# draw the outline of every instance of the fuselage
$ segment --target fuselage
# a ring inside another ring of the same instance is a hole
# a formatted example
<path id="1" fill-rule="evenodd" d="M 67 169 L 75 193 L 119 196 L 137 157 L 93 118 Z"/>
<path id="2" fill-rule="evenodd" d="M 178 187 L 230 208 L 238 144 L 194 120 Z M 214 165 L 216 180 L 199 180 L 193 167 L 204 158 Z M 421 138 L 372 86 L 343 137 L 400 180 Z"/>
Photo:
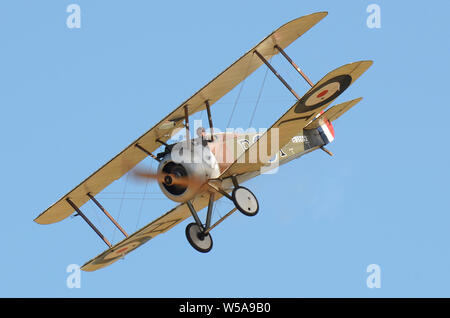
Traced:
<path id="1" fill-rule="evenodd" d="M 203 136 L 193 139 L 188 143 L 183 141 L 171 146 L 170 151 L 166 150 L 165 154 L 158 167 L 158 172 L 169 174 L 179 177 L 185 177 L 194 178 L 203 182 L 217 178 L 247 150 L 254 143 L 261 137 L 262 132 L 245 132 L 243 133 L 217 133 L 212 136 Z M 331 126 L 325 124 L 316 129 L 303 130 L 277 151 L 272 152 L 274 156 L 266 161 L 262 169 L 236 176 L 241 183 L 263 173 L 273 173 L 280 166 L 288 162 L 325 145 L 334 139 L 334 133 Z M 198 186 L 172 185 L 162 182 L 158 182 L 162 192 L 170 199 L 177 202 L 184 202 L 195 197 L 200 192 Z M 233 185 L 231 180 L 223 179 L 221 185 L 224 190 L 231 189 Z M 207 187 L 201 190 L 206 191 Z"/>

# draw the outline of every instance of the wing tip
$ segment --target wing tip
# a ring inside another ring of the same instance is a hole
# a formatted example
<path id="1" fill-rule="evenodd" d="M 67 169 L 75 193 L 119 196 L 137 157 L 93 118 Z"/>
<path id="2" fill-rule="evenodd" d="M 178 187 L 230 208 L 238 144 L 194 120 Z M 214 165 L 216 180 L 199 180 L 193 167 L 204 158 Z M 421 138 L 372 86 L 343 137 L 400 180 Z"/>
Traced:
<path id="1" fill-rule="evenodd" d="M 97 270 L 99 269 L 97 268 L 98 269 L 90 268 L 89 268 L 88 264 L 84 264 L 86 265 L 83 265 L 80 269 L 85 272 L 93 272 Z"/>
<path id="2" fill-rule="evenodd" d="M 33 221 L 38 224 L 43 225 L 51 224 L 52 223 L 43 222 L 41 217 L 42 213 L 41 215 L 37 216 Z"/>
<path id="3" fill-rule="evenodd" d="M 41 225 L 48 225 L 56 223 L 62 220 L 57 219 L 59 220 L 54 220 L 46 219 L 44 213 L 42 213 L 42 214 L 36 217 L 33 221 L 38 224 Z"/>
<path id="4" fill-rule="evenodd" d="M 316 23 L 320 21 L 325 18 L 328 14 L 328 11 L 317 11 L 319 12 L 314 12 L 310 14 L 303 16 L 297 19 L 299 19 L 307 17 L 311 17 L 315 16 L 320 18 Z"/>
<path id="5" fill-rule="evenodd" d="M 287 22 L 283 25 L 280 28 L 280 29 L 297 21 L 306 20 L 304 19 L 316 17 L 317 18 L 310 27 L 310 28 L 314 27 L 314 26 L 328 15 L 328 12 L 326 11 L 318 11 L 320 12 L 316 12 L 305 15 L 291 20 Z"/>
<path id="6" fill-rule="evenodd" d="M 364 60 L 360 62 L 367 65 L 367 68 L 371 67 L 374 63 L 374 61 L 372 60 Z"/>

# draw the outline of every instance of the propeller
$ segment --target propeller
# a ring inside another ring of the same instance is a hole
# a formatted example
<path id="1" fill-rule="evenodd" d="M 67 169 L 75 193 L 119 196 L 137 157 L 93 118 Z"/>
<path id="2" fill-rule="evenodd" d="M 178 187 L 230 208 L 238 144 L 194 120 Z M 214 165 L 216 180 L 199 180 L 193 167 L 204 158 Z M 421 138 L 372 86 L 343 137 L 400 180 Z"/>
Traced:
<path id="1" fill-rule="evenodd" d="M 133 176 L 139 179 L 149 179 L 157 181 L 169 186 L 177 185 L 183 187 L 187 187 L 192 186 L 199 187 L 203 185 L 206 181 L 196 177 L 188 176 L 183 176 L 172 173 L 158 172 L 151 171 L 145 170 L 135 169 L 131 171 Z"/>

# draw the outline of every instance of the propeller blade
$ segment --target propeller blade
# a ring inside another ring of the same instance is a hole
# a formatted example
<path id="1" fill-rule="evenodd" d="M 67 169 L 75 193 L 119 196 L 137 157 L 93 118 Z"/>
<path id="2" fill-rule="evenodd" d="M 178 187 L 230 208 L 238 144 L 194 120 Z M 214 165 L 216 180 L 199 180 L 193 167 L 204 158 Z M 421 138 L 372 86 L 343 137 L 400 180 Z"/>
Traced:
<path id="1" fill-rule="evenodd" d="M 163 183 L 169 186 L 172 185 L 177 185 L 185 187 L 194 186 L 201 186 L 204 182 L 196 178 L 188 177 L 180 177 L 173 174 L 165 173 L 159 173 L 151 171 L 146 171 L 134 169 L 133 171 L 133 175 L 138 178 L 143 179 L 149 179 L 158 181 Z"/>

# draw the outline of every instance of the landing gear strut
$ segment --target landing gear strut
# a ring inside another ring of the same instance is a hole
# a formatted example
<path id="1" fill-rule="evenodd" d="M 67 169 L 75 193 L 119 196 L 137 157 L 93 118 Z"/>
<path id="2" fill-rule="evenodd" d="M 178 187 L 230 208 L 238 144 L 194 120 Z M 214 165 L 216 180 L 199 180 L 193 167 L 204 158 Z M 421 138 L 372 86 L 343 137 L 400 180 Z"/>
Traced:
<path id="1" fill-rule="evenodd" d="M 196 223 L 191 223 L 187 226 L 185 231 L 187 239 L 193 248 L 200 252 L 205 253 L 209 252 L 212 249 L 213 243 L 210 231 L 237 210 L 247 216 L 255 216 L 259 210 L 259 204 L 254 194 L 248 189 L 238 185 L 236 177 L 232 177 L 234 188 L 231 195 L 222 189 L 217 187 L 210 183 L 207 184 L 214 190 L 210 192 L 210 194 L 205 226 L 201 221 L 191 201 L 187 201 L 186 203 Z M 213 225 L 211 227 L 212 208 L 213 208 L 215 192 L 218 192 L 233 202 L 235 207 Z"/>

